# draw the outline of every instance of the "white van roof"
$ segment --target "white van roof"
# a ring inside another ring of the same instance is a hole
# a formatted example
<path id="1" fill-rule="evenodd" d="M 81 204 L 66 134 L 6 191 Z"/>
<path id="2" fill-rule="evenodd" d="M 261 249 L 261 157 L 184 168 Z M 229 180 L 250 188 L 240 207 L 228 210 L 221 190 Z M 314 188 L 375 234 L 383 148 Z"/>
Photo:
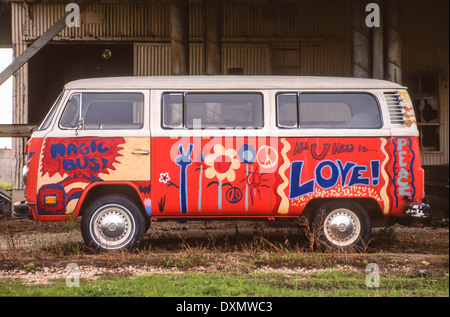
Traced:
<path id="1" fill-rule="evenodd" d="M 286 90 L 307 89 L 403 89 L 404 87 L 395 83 L 383 80 L 347 77 L 289 76 L 273 76 L 220 75 L 216 76 L 150 76 L 114 77 L 83 79 L 70 82 L 65 85 L 65 89 L 168 89 L 172 90 L 177 89 L 280 89 Z"/>

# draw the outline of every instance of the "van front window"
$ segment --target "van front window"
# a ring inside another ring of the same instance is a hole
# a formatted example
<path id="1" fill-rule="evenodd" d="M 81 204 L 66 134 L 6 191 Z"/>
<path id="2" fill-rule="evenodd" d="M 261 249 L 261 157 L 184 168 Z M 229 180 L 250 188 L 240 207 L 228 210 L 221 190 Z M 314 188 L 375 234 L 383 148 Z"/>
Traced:
<path id="1" fill-rule="evenodd" d="M 50 125 L 53 120 L 53 118 L 55 115 L 56 111 L 59 107 L 60 102 L 62 98 L 63 93 L 61 93 L 56 100 L 47 116 L 46 117 L 38 129 L 38 131 L 46 130 Z"/>
<path id="2" fill-rule="evenodd" d="M 76 129 L 80 118 L 83 118 L 83 129 L 88 130 L 104 130 L 127 129 L 140 129 L 143 127 L 144 115 L 144 106 L 143 108 L 144 99 L 143 95 L 139 93 L 86 93 L 80 94 L 76 93 L 71 96 L 66 106 L 60 121 L 60 127 L 64 129 Z M 82 106 L 80 111 L 80 102 Z"/>

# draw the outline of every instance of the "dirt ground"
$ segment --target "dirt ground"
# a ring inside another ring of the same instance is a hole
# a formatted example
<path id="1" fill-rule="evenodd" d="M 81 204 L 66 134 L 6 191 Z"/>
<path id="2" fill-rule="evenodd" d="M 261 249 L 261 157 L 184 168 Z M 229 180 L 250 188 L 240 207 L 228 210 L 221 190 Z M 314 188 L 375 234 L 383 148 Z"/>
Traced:
<path id="1" fill-rule="evenodd" d="M 154 222 L 136 250 L 125 252 L 95 253 L 84 244 L 80 231 L 80 222 L 37 222 L 26 219 L 10 219 L 0 218 L 0 278 L 22 278 L 34 283 L 45 283 L 52 278 L 63 278 L 67 275 L 66 266 L 70 263 L 76 263 L 82 272 L 82 277 L 92 279 L 105 274 L 131 275 L 138 274 L 177 272 L 229 272 L 240 273 L 263 272 L 307 273 L 332 268 L 347 270 L 364 271 L 367 263 L 377 263 L 381 272 L 411 275 L 424 274 L 441 276 L 448 273 L 449 263 L 449 226 L 434 228 L 428 226 L 420 227 L 406 227 L 397 224 L 391 227 L 373 229 L 373 237 L 366 249 L 358 253 L 340 253 L 318 250 L 312 246 L 305 232 L 297 227 L 279 227 L 267 222 L 228 221 L 179 223 L 173 222 Z"/>

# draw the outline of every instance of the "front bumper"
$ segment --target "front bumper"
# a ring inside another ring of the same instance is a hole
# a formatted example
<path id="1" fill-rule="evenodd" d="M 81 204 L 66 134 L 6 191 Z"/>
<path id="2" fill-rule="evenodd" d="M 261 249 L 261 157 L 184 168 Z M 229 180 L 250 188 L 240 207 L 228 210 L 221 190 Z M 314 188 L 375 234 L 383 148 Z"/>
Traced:
<path id="1" fill-rule="evenodd" d="M 415 204 L 407 206 L 405 213 L 410 216 L 416 218 L 429 218 L 430 214 L 430 205 L 429 205 L 425 203 L 420 203 L 422 204 Z"/>

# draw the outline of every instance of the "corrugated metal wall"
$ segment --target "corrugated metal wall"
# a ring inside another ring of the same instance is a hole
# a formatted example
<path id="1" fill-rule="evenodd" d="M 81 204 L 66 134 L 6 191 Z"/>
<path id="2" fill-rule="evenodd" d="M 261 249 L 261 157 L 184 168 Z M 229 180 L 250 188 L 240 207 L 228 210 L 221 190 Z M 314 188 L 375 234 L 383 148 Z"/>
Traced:
<path id="1" fill-rule="evenodd" d="M 310 2 L 239 1 L 223 1 L 223 72 L 227 73 L 228 68 L 243 68 L 244 74 L 271 74 L 273 69 L 278 73 L 297 75 L 330 75 L 351 76 L 351 32 L 348 22 L 351 13 L 350 0 Z M 147 74 L 166 74 L 170 60 L 163 52 L 168 53 L 170 12 L 168 2 L 135 3 L 91 4 L 82 15 L 81 27 L 65 28 L 53 40 L 58 41 L 128 41 L 151 42 L 146 49 L 144 44 L 136 46 L 135 73 L 140 75 Z M 30 3 L 22 9 L 23 29 L 23 39 L 27 41 L 34 40 L 52 25 L 65 12 L 65 4 Z M 203 56 L 201 50 L 203 38 L 203 10 L 201 1 L 190 1 L 189 28 L 192 54 L 190 58 L 191 74 L 203 74 Z M 147 60 L 159 56 L 165 59 L 151 66 L 151 72 L 148 64 L 155 63 Z M 299 51 L 286 54 L 285 48 L 291 49 L 295 46 Z M 278 63 L 286 63 L 287 68 Z M 149 54 L 146 58 L 143 54 Z"/>
<path id="2" fill-rule="evenodd" d="M 222 70 L 225 75 L 230 68 L 242 68 L 244 74 L 274 74 L 352 76 L 351 53 L 351 0 L 292 1 L 250 0 L 223 0 Z M 83 13 L 81 28 L 65 28 L 53 41 L 126 41 L 135 43 L 134 75 L 170 75 L 170 10 L 168 1 L 99 3 L 93 4 Z M 426 154 L 422 158 L 424 164 L 449 164 L 448 112 L 448 1 L 436 0 L 403 0 L 401 13 L 403 46 L 402 68 L 406 71 L 438 71 L 442 78 L 440 95 L 442 128 L 442 153 Z M 43 33 L 64 13 L 66 4 L 34 3 L 12 3 L 13 21 L 13 42 L 16 56 L 24 50 L 26 45 Z M 190 75 L 203 74 L 203 9 L 201 0 L 191 0 L 189 25 L 190 41 Z M 27 116 L 27 69 L 25 65 L 15 76 L 14 123 L 21 123 Z"/>
<path id="3" fill-rule="evenodd" d="M 134 76 L 157 76 L 170 75 L 171 64 L 170 63 L 170 43 L 138 43 L 134 45 Z"/>
<path id="4" fill-rule="evenodd" d="M 169 8 L 167 3 L 161 2 L 149 2 L 147 3 L 137 3 L 91 4 L 81 16 L 81 27 L 65 27 L 55 38 L 55 40 L 111 40 L 140 39 L 164 37 L 169 37 Z M 29 3 L 26 9 L 28 17 L 24 39 L 31 40 L 39 36 L 52 25 L 65 13 L 66 4 Z"/>

